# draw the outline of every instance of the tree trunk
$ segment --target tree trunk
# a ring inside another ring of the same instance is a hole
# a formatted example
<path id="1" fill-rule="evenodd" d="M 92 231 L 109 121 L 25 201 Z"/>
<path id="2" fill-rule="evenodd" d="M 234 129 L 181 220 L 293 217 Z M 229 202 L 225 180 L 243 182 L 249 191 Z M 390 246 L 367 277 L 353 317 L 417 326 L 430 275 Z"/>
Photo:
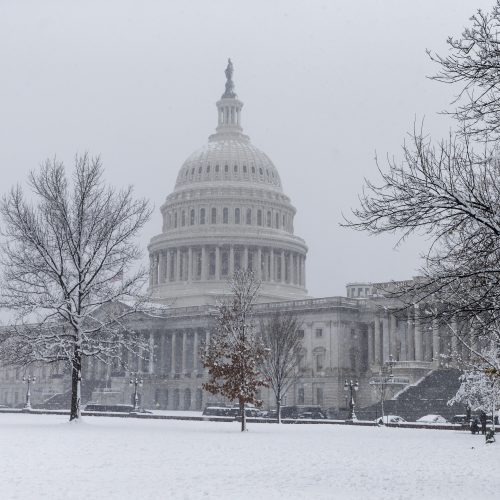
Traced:
<path id="1" fill-rule="evenodd" d="M 76 420 L 80 419 L 81 415 L 81 354 L 77 348 L 75 348 L 72 364 L 72 389 L 71 400 L 70 421 Z"/>
<path id="2" fill-rule="evenodd" d="M 245 407 L 244 403 L 240 400 L 240 404 L 241 424 L 241 430 L 242 432 L 247 430 L 246 427 L 246 414 Z"/>
<path id="3" fill-rule="evenodd" d="M 279 390 L 278 393 L 276 397 L 277 418 L 277 423 L 280 424 L 281 424 L 281 396 Z"/>

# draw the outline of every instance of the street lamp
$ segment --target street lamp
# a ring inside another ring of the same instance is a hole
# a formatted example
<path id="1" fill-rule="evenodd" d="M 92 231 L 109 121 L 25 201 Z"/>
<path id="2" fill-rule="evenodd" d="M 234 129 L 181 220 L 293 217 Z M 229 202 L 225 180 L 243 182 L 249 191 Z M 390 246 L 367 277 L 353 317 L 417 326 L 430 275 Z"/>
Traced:
<path id="1" fill-rule="evenodd" d="M 357 420 L 357 418 L 354 411 L 355 403 L 354 396 L 354 392 L 358 390 L 359 388 L 359 384 L 357 380 L 353 383 L 352 379 L 348 382 L 347 378 L 346 380 L 345 378 L 344 389 L 346 391 L 350 391 L 349 411 L 348 420 L 352 421 Z"/>
<path id="2" fill-rule="evenodd" d="M 30 385 L 36 381 L 36 377 L 32 375 L 30 376 L 23 376 L 23 382 L 27 384 L 26 401 L 25 405 L 23 409 L 27 410 L 31 410 L 31 398 Z"/>
<path id="3" fill-rule="evenodd" d="M 130 380 L 130 386 L 134 385 L 134 404 L 133 411 L 136 412 L 139 410 L 138 399 L 138 386 L 141 387 L 143 386 L 143 380 L 138 374 L 134 374 Z"/>

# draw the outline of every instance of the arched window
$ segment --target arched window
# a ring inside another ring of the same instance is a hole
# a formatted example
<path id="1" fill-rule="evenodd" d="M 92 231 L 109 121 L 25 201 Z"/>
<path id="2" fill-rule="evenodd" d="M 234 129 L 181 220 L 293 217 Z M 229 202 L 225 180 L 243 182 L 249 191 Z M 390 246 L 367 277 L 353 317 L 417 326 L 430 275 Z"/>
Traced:
<path id="1" fill-rule="evenodd" d="M 259 168 L 259 172 L 262 177 L 263 174 L 263 169 L 261 168 Z"/>
<path id="2" fill-rule="evenodd" d="M 202 389 L 198 388 L 197 390 L 196 388 L 195 407 L 196 410 L 201 410 L 202 408 L 202 403 L 203 393 Z"/>
<path id="3" fill-rule="evenodd" d="M 269 210 L 267 213 L 267 227 L 271 227 L 271 220 L 272 220 L 271 216 L 271 212 Z"/>
<path id="4" fill-rule="evenodd" d="M 255 167 L 253 166 L 252 165 L 251 170 L 252 174 L 255 174 Z"/>
<path id="5" fill-rule="evenodd" d="M 189 410 L 191 407 L 191 390 L 188 388 L 186 388 L 184 392 L 184 408 L 185 410 Z"/>
<path id="6" fill-rule="evenodd" d="M 214 206 L 211 211 L 211 224 L 216 224 L 217 220 L 217 210 Z"/>
<path id="7" fill-rule="evenodd" d="M 195 223 L 195 211 L 196 210 L 192 209 L 190 211 L 190 225 L 194 225 Z"/>
<path id="8" fill-rule="evenodd" d="M 276 224 L 276 228 L 279 229 L 279 215 L 277 212 L 275 218 Z"/>
<path id="9" fill-rule="evenodd" d="M 183 209 L 181 216 L 181 226 L 185 226 L 186 220 L 186 215 L 184 210 Z"/>
<path id="10" fill-rule="evenodd" d="M 202 169 L 201 165 L 198 170 L 198 173 L 201 174 L 202 170 Z"/>
<path id="11" fill-rule="evenodd" d="M 225 165 L 225 172 L 228 173 L 229 169 L 228 165 Z"/>
<path id="12" fill-rule="evenodd" d="M 247 171 L 247 166 L 245 165 L 243 165 L 243 173 L 245 173 L 246 175 Z"/>
<path id="13" fill-rule="evenodd" d="M 257 212 L 257 224 L 258 226 L 262 226 L 262 211 L 259 209 Z"/>
<path id="14" fill-rule="evenodd" d="M 236 165 L 234 165 L 234 171 L 235 173 L 238 172 L 238 166 Z"/>
<path id="15" fill-rule="evenodd" d="M 223 208 L 223 224 L 228 224 L 228 208 L 226 207 L 227 208 Z"/>
<path id="16" fill-rule="evenodd" d="M 219 171 L 219 167 L 220 168 L 218 164 L 217 164 L 215 168 L 215 170 L 218 174 Z"/>
<path id="17" fill-rule="evenodd" d="M 240 210 L 241 209 L 237 208 L 235 210 L 235 224 L 240 224 Z"/>
<path id="18" fill-rule="evenodd" d="M 206 172 L 209 173 L 211 168 L 209 164 L 206 168 Z"/>
<path id="19" fill-rule="evenodd" d="M 205 208 L 201 208 L 200 211 L 200 224 L 203 225 L 205 224 Z"/>
<path id="20" fill-rule="evenodd" d="M 192 177 L 194 174 L 195 170 L 196 169 L 192 168 L 191 173 Z"/>

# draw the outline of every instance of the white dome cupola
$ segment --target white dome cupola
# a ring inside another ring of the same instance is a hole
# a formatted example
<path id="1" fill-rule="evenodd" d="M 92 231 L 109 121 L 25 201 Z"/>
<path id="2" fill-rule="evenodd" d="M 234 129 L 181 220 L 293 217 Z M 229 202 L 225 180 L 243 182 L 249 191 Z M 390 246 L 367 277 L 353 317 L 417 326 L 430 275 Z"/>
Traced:
<path id="1" fill-rule="evenodd" d="M 225 291 L 227 280 L 237 268 L 251 268 L 262 282 L 260 301 L 291 300 L 305 297 L 305 261 L 307 248 L 303 240 L 293 234 L 293 219 L 296 211 L 283 191 L 280 178 L 277 170 L 267 155 L 254 146 L 243 132 L 241 124 L 241 112 L 243 105 L 234 91 L 233 66 L 230 59 L 225 72 L 226 78 L 225 91 L 217 104 L 218 121 L 215 134 L 210 136 L 207 144 L 189 156 L 180 169 L 174 190 L 161 207 L 163 219 L 162 233 L 152 239 L 149 246 L 151 268 L 150 288 L 155 298 L 178 306 L 211 304 Z"/>

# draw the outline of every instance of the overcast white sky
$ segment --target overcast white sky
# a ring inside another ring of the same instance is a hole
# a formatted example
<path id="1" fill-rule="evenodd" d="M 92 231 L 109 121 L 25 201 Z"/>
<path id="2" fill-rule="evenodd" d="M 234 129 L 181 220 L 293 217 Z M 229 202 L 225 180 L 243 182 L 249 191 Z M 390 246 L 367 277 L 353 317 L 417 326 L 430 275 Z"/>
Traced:
<path id="1" fill-rule="evenodd" d="M 298 210 L 294 229 L 309 245 L 307 268 L 309 293 L 315 297 L 345 294 L 345 282 L 405 279 L 415 274 L 425 242 L 415 240 L 394 251 L 395 237 L 375 238 L 340 228 L 341 212 L 355 205 L 365 176 L 376 180 L 375 152 L 383 158 L 387 153 L 399 155 L 401 142 L 415 120 L 425 116 L 427 127 L 437 137 L 447 134 L 450 120 L 435 113 L 447 107 L 455 89 L 425 79 L 436 69 L 425 54 L 426 47 L 445 54 L 447 36 L 459 34 L 477 8 L 489 9 L 495 0 L 366 0 L 238 1 L 234 0 L 164 1 L 144 0 L 54 1 L 0 0 L 0 163 L 3 193 L 46 158 L 56 156 L 71 166 L 75 153 L 87 151 L 101 155 L 110 182 L 116 185 L 135 185 L 136 195 L 150 198 L 157 210 L 141 237 L 144 249 L 151 237 L 162 229 L 158 208 L 173 189 L 179 167 L 191 152 L 205 143 L 217 124 L 215 103 L 224 90 L 226 58 L 234 60 L 236 93 L 245 104 L 242 125 L 254 144 L 266 152 L 279 170 L 285 190 Z"/>

